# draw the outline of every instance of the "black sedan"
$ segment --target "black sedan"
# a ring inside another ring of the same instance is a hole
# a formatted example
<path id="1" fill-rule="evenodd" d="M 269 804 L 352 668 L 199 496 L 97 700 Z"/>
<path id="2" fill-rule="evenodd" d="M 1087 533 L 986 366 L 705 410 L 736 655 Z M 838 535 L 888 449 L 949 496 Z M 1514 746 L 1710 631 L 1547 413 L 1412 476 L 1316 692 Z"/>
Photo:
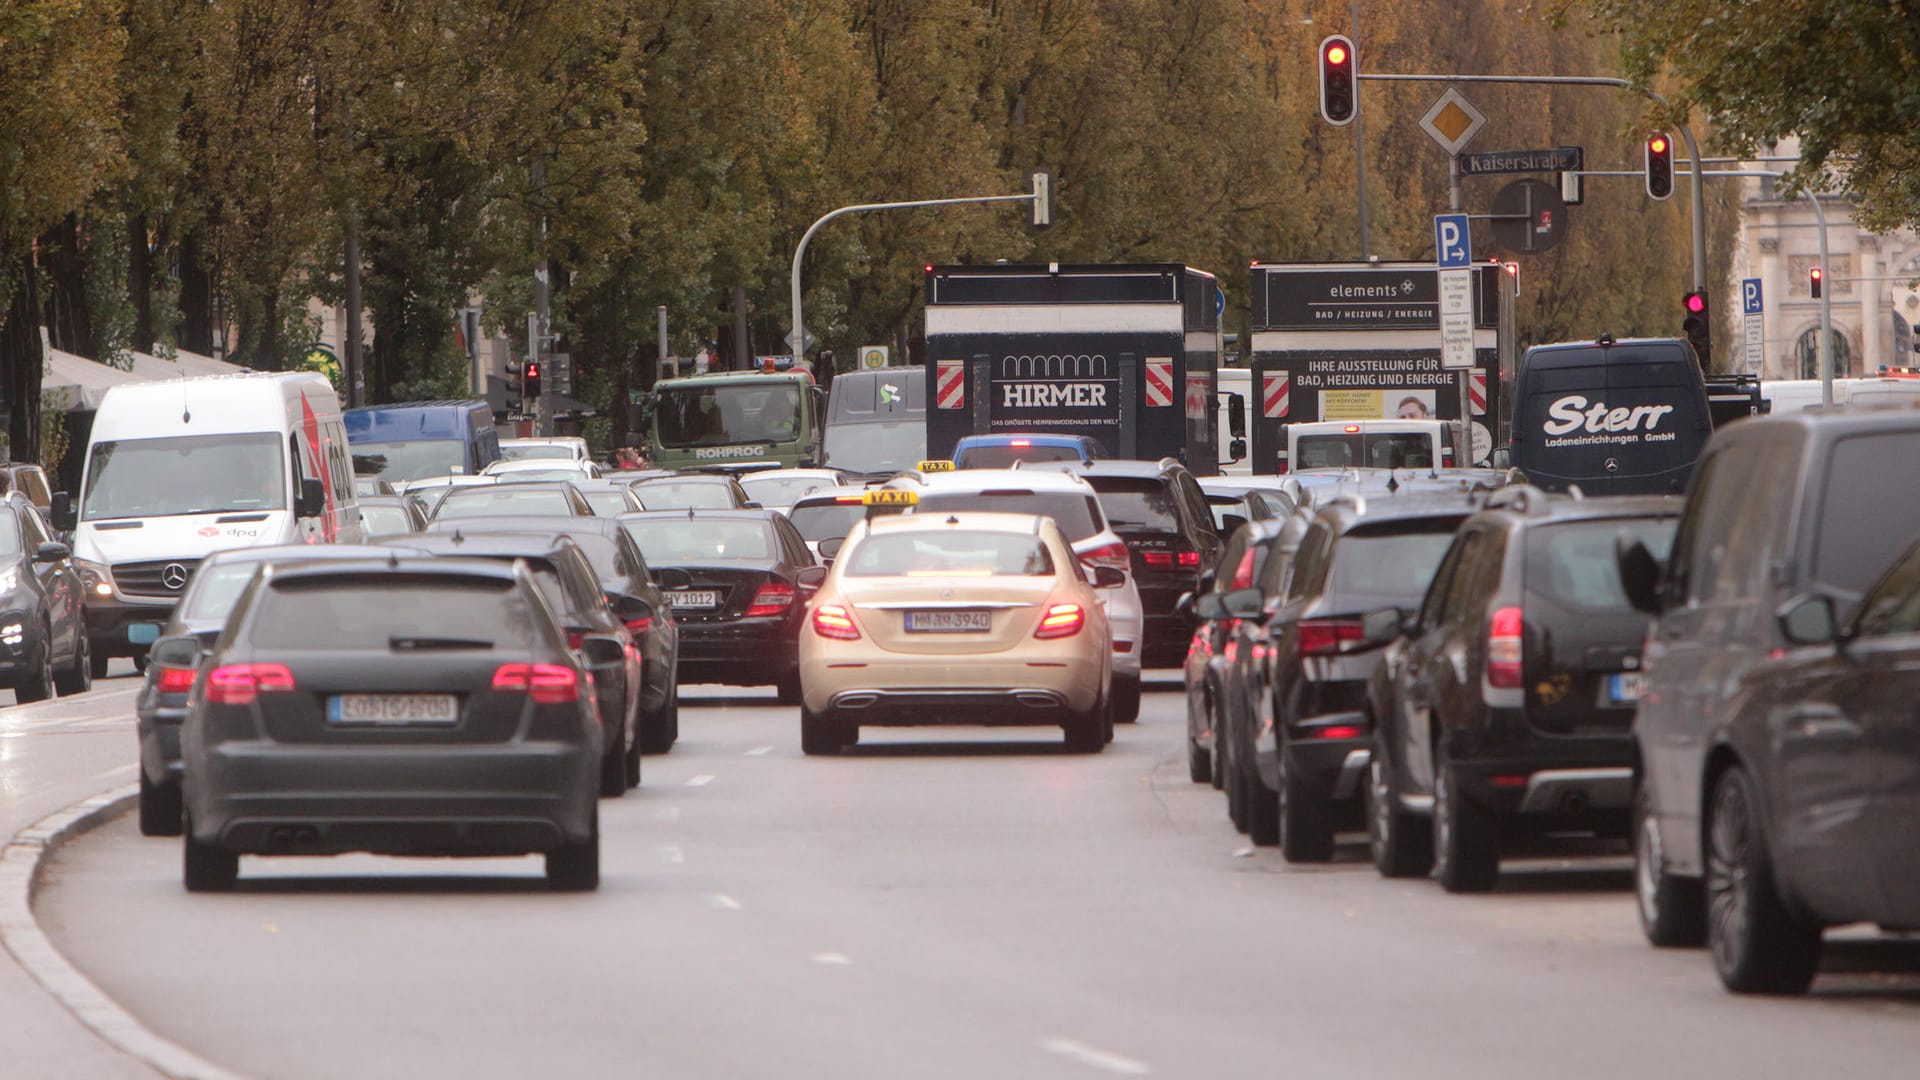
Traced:
<path id="1" fill-rule="evenodd" d="M 91 685 L 89 640 L 82 610 L 82 583 L 72 564 L 70 546 L 55 540 L 46 520 L 23 492 L 13 491 L 0 498 L 0 686 L 11 687 L 19 703 L 42 701 L 57 692 L 63 695 L 85 692 Z"/>
<path id="2" fill-rule="evenodd" d="M 268 567 L 252 580 L 192 693 L 182 736 L 186 809 L 182 878 L 188 891 L 228 890 L 238 878 L 238 855 L 321 855 L 361 852 L 414 856 L 504 856 L 543 852 L 547 881 L 558 890 L 591 890 L 599 884 L 599 835 L 595 792 L 603 746 L 586 673 L 525 566 L 496 560 L 392 558 L 381 561 Z"/>
<path id="3" fill-rule="evenodd" d="M 798 530 L 781 515 L 765 510 L 686 510 L 623 515 L 619 520 L 656 572 L 673 567 L 689 575 L 688 587 L 670 590 L 667 595 L 681 633 L 679 680 L 684 683 L 775 686 L 783 703 L 798 704 L 797 640 L 805 604 L 799 572 L 817 563 Z"/>

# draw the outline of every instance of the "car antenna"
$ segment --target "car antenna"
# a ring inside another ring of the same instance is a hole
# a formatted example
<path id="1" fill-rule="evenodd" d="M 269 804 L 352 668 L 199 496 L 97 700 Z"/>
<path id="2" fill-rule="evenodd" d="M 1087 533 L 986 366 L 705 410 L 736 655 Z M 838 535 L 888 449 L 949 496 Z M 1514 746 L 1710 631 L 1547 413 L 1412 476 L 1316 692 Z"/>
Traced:
<path id="1" fill-rule="evenodd" d="M 183 372 L 180 378 L 180 384 L 182 388 L 182 404 L 183 410 L 181 420 L 182 424 L 191 424 L 191 418 L 190 404 L 187 395 L 186 378 Z"/>
<path id="2" fill-rule="evenodd" d="M 398 569 L 399 565 L 398 554 L 398 548 L 389 550 L 389 556 L 388 565 L 390 569 Z"/>
<path id="3" fill-rule="evenodd" d="M 456 545 L 463 544 L 464 540 L 463 532 L 460 528 L 456 528 L 453 533 L 451 538 L 451 542 Z"/>

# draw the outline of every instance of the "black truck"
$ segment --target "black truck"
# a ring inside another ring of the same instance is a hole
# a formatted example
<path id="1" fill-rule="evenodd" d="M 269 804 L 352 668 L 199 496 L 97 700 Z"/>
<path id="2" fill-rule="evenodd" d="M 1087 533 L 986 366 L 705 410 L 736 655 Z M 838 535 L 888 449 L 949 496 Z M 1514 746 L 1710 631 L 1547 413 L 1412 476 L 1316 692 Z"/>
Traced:
<path id="1" fill-rule="evenodd" d="M 1176 458 L 1198 476 L 1217 473 L 1215 381 L 1221 350 L 1220 316 L 1223 296 L 1213 275 L 1179 264 L 1087 265 L 931 266 L 926 272 L 927 457 L 950 458 L 956 442 L 966 435 L 1029 432 L 1090 436 L 1114 458 L 1145 459 Z"/>

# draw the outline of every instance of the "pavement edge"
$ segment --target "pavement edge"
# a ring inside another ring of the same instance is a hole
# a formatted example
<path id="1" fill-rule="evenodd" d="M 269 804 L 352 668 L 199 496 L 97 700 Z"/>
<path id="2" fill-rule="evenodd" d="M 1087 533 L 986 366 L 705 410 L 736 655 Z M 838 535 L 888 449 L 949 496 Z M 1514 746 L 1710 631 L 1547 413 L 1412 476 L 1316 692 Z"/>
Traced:
<path id="1" fill-rule="evenodd" d="M 125 812 L 138 802 L 138 786 L 130 784 L 92 797 L 52 813 L 17 832 L 0 852 L 0 944 L 57 1002 L 106 1043 L 173 1080 L 244 1080 L 240 1075 L 212 1063 L 153 1032 L 111 998 L 62 956 L 37 922 L 32 906 L 46 859 L 61 846 Z"/>

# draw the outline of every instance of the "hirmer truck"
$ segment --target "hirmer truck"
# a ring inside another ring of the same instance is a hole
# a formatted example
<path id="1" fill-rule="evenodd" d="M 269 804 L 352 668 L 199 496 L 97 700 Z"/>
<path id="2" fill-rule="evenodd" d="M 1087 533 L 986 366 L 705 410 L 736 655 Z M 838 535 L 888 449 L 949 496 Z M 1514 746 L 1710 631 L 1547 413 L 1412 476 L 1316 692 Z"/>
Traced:
<path id="1" fill-rule="evenodd" d="M 958 440 L 967 435 L 1027 432 L 1089 436 L 1099 442 L 1109 457 L 1143 459 L 1177 458 L 1199 476 L 1217 473 L 1215 379 L 1221 353 L 1221 294 L 1213 275 L 1179 264 L 1097 265 L 932 266 L 926 272 L 927 455 L 949 459 Z"/>

